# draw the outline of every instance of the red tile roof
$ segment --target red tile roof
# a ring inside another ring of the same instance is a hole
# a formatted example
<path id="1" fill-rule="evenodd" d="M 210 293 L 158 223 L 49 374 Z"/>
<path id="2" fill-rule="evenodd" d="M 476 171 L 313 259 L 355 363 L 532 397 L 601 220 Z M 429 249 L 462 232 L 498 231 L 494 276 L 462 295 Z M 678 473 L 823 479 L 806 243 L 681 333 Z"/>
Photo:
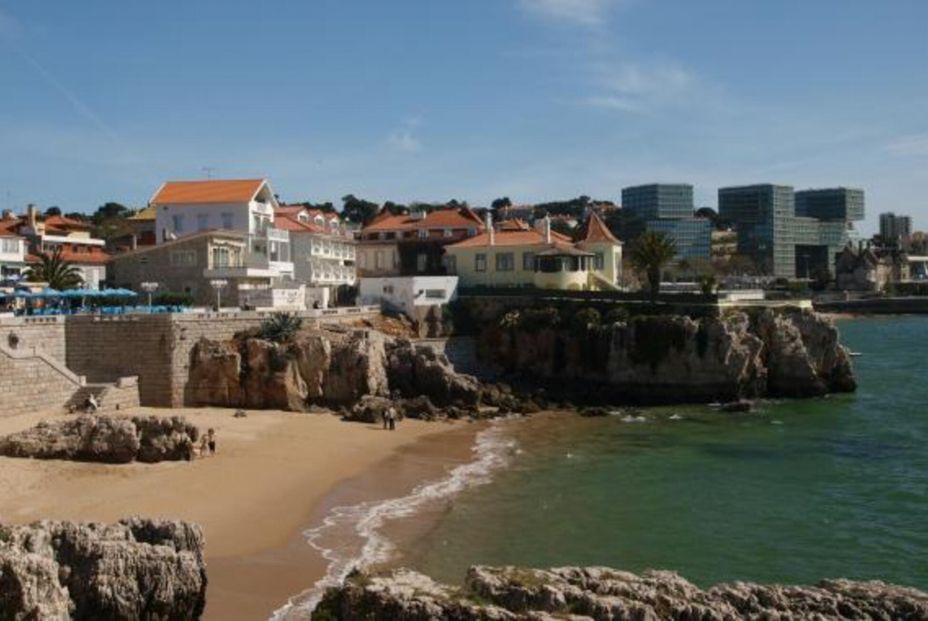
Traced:
<path id="1" fill-rule="evenodd" d="M 47 230 L 51 228 L 64 231 L 76 229 L 81 230 L 86 230 L 91 228 L 90 223 L 68 218 L 64 216 L 53 215 L 45 217 L 43 221 Z"/>
<path id="2" fill-rule="evenodd" d="M 151 204 L 190 204 L 213 203 L 233 203 L 246 202 L 252 200 L 266 182 L 262 179 L 247 179 L 243 180 L 208 180 L 186 181 L 169 181 L 163 184 L 150 201 Z"/>
<path id="3" fill-rule="evenodd" d="M 91 252 L 76 252 L 72 250 L 62 250 L 61 256 L 64 260 L 77 265 L 90 264 L 98 265 L 107 263 L 111 258 L 109 254 L 98 248 L 93 248 Z M 30 263 L 36 263 L 40 262 L 40 256 L 30 253 L 26 255 L 26 261 Z"/>
<path id="4" fill-rule="evenodd" d="M 295 216 L 277 215 L 274 221 L 274 226 L 279 229 L 288 231 L 299 232 L 307 232 L 323 234 L 327 232 L 323 227 L 311 222 L 302 222 Z"/>
<path id="5" fill-rule="evenodd" d="M 399 215 L 394 215 L 383 208 L 361 232 L 366 233 L 384 231 L 396 231 L 426 229 L 454 229 L 475 228 L 479 230 L 483 229 L 483 224 L 479 216 L 471 208 L 464 207 L 459 209 L 450 208 L 434 210 L 424 217 L 417 218 L 407 214 Z"/>
<path id="6" fill-rule="evenodd" d="M 542 233 L 533 229 L 528 230 L 499 230 L 494 233 L 494 246 L 548 245 L 545 241 Z M 449 248 L 458 248 L 490 246 L 489 234 L 485 232 L 478 235 L 450 245 Z M 551 237 L 553 242 L 571 243 L 571 238 L 552 230 Z"/>
<path id="7" fill-rule="evenodd" d="M 619 244 L 619 241 L 611 232 L 600 217 L 594 210 L 587 221 L 585 235 L 581 241 L 593 243 L 612 243 Z"/>

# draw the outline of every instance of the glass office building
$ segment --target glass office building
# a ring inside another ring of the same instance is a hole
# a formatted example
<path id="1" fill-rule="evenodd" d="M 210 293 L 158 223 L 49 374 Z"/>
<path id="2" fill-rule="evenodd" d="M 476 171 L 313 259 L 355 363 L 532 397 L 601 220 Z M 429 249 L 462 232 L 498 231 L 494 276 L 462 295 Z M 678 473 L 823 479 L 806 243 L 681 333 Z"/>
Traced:
<path id="1" fill-rule="evenodd" d="M 677 248 L 677 258 L 690 258 L 699 257 L 709 259 L 711 255 L 711 238 L 712 224 L 709 220 L 694 218 L 693 186 L 688 184 L 661 184 L 657 183 L 624 188 L 622 192 L 622 209 L 625 214 L 623 230 L 624 237 L 623 241 L 631 241 L 645 231 L 661 232 L 674 240 Z"/>
<path id="2" fill-rule="evenodd" d="M 664 234 L 675 241 L 677 258 L 702 258 L 709 259 L 711 255 L 711 245 L 712 223 L 708 219 L 688 217 L 690 218 L 649 220 L 646 224 L 646 230 L 664 233 Z"/>
<path id="3" fill-rule="evenodd" d="M 911 217 L 904 215 L 898 215 L 892 212 L 886 212 L 879 215 L 879 224 L 880 236 L 885 240 L 892 242 L 911 236 L 912 230 L 912 224 Z"/>
<path id="4" fill-rule="evenodd" d="M 834 272 L 834 257 L 848 243 L 853 221 L 862 219 L 864 215 L 863 191 L 847 189 L 810 190 L 797 193 L 789 186 L 763 184 L 757 185 L 723 188 L 719 190 L 719 217 L 733 225 L 738 234 L 738 252 L 751 257 L 762 271 L 777 277 L 794 278 L 810 278 L 823 269 Z"/>

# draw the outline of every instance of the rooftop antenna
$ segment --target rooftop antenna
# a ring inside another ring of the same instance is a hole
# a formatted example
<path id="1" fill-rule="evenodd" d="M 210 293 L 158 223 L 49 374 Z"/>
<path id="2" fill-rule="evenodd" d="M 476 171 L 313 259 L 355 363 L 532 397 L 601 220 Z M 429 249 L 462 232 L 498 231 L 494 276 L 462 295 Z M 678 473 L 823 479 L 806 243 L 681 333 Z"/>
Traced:
<path id="1" fill-rule="evenodd" d="M 200 169 L 207 174 L 206 175 L 207 179 L 212 179 L 212 174 L 216 169 L 213 167 L 205 166 Z"/>

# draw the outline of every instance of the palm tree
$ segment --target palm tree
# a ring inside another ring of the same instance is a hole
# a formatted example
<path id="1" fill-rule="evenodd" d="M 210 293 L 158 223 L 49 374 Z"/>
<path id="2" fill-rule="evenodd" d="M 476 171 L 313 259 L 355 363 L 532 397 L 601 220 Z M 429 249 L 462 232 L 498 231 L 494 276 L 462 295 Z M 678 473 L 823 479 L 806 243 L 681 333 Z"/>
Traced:
<path id="1" fill-rule="evenodd" d="M 60 290 L 80 287 L 84 282 L 78 267 L 63 258 L 61 248 L 57 247 L 52 254 L 44 253 L 39 253 L 40 263 L 34 265 L 28 270 L 27 278 L 34 282 L 47 282 L 49 287 Z"/>
<path id="2" fill-rule="evenodd" d="M 630 249 L 629 259 L 636 270 L 646 273 L 652 302 L 656 300 L 659 293 L 661 273 L 664 267 L 673 260 L 676 253 L 676 245 L 673 239 L 661 232 L 649 231 L 639 236 Z"/>

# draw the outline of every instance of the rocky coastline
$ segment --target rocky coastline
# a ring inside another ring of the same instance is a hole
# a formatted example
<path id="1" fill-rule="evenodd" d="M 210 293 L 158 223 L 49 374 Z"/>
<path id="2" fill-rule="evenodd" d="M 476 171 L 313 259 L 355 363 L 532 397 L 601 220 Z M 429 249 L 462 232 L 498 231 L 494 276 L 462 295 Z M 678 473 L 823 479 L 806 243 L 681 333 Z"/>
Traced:
<path id="1" fill-rule="evenodd" d="M 168 619 L 181 621 L 199 619 L 205 607 L 207 578 L 203 553 L 204 539 L 199 527 L 183 522 L 131 518 L 114 524 L 43 521 L 29 525 L 0 526 L 0 620 L 27 620 Z"/>
<path id="2" fill-rule="evenodd" d="M 340 586 L 328 589 L 312 614 L 314 621 L 357 621 L 377 619 L 396 621 L 424 621 L 434 619 L 453 619 L 457 621 L 536 621 L 562 619 L 609 621 L 679 620 L 724 621 L 739 619 L 889 619 L 904 621 L 928 618 L 928 593 L 875 581 L 825 580 L 813 586 L 765 585 L 747 582 L 721 584 L 703 590 L 670 571 L 648 571 L 640 575 L 602 567 L 568 567 L 545 570 L 478 566 L 469 569 L 463 588 L 439 584 L 423 574 L 401 569 L 376 576 L 355 572 Z"/>
<path id="3" fill-rule="evenodd" d="M 456 372 L 446 355 L 423 344 L 369 330 L 303 332 L 290 343 L 278 344 L 250 335 L 222 342 L 201 339 L 192 350 L 187 395 L 192 404 L 305 411 L 318 407 L 333 408 L 352 420 L 373 421 L 391 402 L 401 413 L 422 418 L 480 416 L 496 413 L 524 413 L 575 405 L 621 405 L 728 402 L 767 397 L 813 397 L 857 388 L 849 355 L 831 321 L 810 311 L 791 311 L 729 312 L 721 317 L 692 318 L 681 315 L 644 316 L 607 322 L 589 309 L 562 318 L 556 309 L 521 309 L 486 323 L 475 336 L 481 364 L 500 371 L 506 382 L 482 383 L 472 376 Z"/>

